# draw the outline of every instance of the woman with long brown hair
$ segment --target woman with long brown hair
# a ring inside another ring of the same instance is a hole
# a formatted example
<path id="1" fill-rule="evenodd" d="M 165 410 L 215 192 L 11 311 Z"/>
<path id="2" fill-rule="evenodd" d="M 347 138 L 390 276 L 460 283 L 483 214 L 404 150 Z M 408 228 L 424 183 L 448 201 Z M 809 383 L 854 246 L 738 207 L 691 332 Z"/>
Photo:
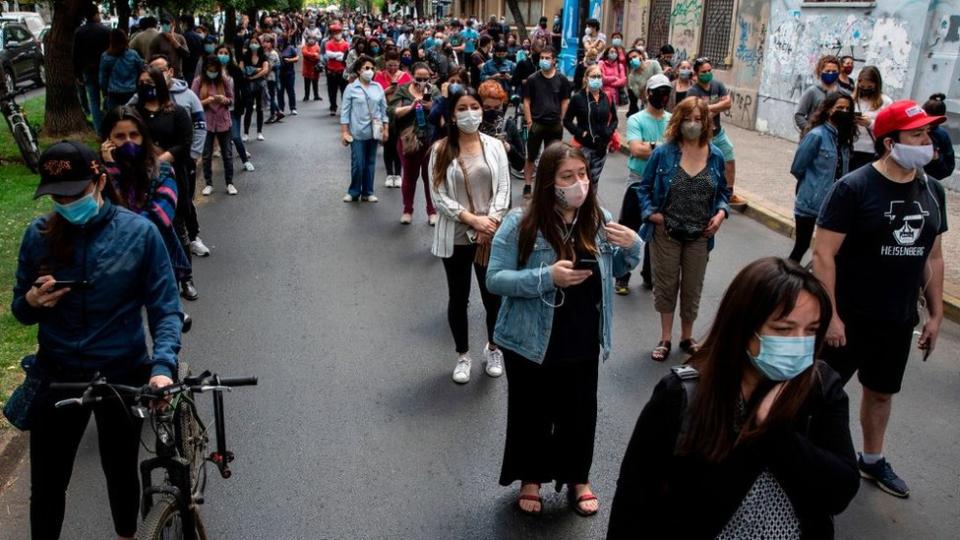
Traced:
<path id="1" fill-rule="evenodd" d="M 645 167 L 641 182 L 631 185 L 637 192 L 643 224 L 640 229 L 641 238 L 651 242 L 654 305 L 661 318 L 661 339 L 650 355 L 654 361 L 664 361 L 670 354 L 675 311 L 679 293 L 681 330 L 680 349 L 689 354 L 695 353 L 698 346 L 692 336 L 693 326 L 698 314 L 701 293 L 710 251 L 714 245 L 714 236 L 729 213 L 729 202 L 731 191 L 726 182 L 724 155 L 711 142 L 713 124 L 706 102 L 695 97 L 688 97 L 676 106 L 664 134 L 664 144 L 657 147 L 651 155 Z"/>
<path id="2" fill-rule="evenodd" d="M 503 307 L 498 318 L 494 340 L 503 350 L 508 382 L 508 403 L 506 440 L 500 482 L 504 486 L 521 481 L 518 505 L 523 513 L 538 514 L 543 510 L 539 494 L 541 483 L 555 481 L 558 492 L 566 483 L 572 508 L 583 517 L 595 514 L 600 506 L 589 484 L 596 428 L 598 366 L 601 355 L 605 360 L 610 353 L 614 277 L 623 275 L 639 264 L 641 243 L 635 231 L 612 221 L 612 215 L 601 207 L 589 177 L 587 160 L 581 151 L 559 141 L 543 151 L 537 171 L 534 193 L 527 209 L 510 212 L 495 235 L 487 278 L 489 292 L 503 297 Z M 544 404 L 545 393 L 559 398 Z"/>
<path id="3" fill-rule="evenodd" d="M 814 360 L 823 343 L 832 315 L 831 301 L 820 281 L 797 264 L 786 259 L 766 258 L 751 263 L 737 275 L 725 293 L 707 338 L 688 366 L 677 368 L 661 380 L 639 418 L 622 463 L 607 539 L 634 538 L 641 533 L 652 538 L 833 538 L 833 516 L 844 510 L 859 488 L 859 477 L 849 427 L 848 400 L 839 377 L 827 364 Z"/>
<path id="4" fill-rule="evenodd" d="M 854 105 L 855 121 L 859 135 L 853 142 L 853 151 L 850 161 L 849 171 L 853 171 L 876 160 L 875 145 L 871 132 L 875 118 L 880 110 L 892 104 L 892 99 L 884 93 L 881 73 L 876 66 L 864 66 L 857 76 L 856 87 L 852 95 Z"/>
<path id="5" fill-rule="evenodd" d="M 452 380 L 462 385 L 469 381 L 472 362 L 469 352 L 468 325 L 468 309 L 472 276 L 471 271 L 476 275 L 486 315 L 487 345 L 483 350 L 485 370 L 489 377 L 502 376 L 502 354 L 492 338 L 501 300 L 487 290 L 486 276 L 491 240 L 510 203 L 510 180 L 505 149 L 500 140 L 481 133 L 479 129 L 483 117 L 481 101 L 473 89 L 467 87 L 450 95 L 446 123 L 446 136 L 433 146 L 427 169 L 432 198 L 439 213 L 431 252 L 442 259 L 447 279 L 449 299 L 447 309 L 448 322 L 454 338 L 457 358 Z M 415 69 L 415 74 L 425 74 L 425 70 Z"/>
<path id="6" fill-rule="evenodd" d="M 233 80 L 227 75 L 223 65 L 216 55 L 208 55 L 203 61 L 203 71 L 197 75 L 192 84 L 192 90 L 200 99 L 204 109 L 207 133 L 203 151 L 203 173 L 205 184 L 201 194 L 208 196 L 213 192 L 212 173 L 213 144 L 215 139 L 221 151 L 226 188 L 229 195 L 236 195 L 238 191 L 233 184 L 233 160 L 231 142 L 232 119 L 230 109 L 234 101 Z"/>

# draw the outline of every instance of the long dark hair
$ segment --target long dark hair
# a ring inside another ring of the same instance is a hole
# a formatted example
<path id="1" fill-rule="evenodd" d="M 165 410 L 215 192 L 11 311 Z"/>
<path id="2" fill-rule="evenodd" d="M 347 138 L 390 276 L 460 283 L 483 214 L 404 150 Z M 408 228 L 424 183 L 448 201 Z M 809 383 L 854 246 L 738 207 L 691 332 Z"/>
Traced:
<path id="1" fill-rule="evenodd" d="M 850 147 L 857 138 L 859 130 L 855 129 L 852 112 L 854 100 L 851 96 L 840 92 L 830 92 L 818 106 L 807 125 L 802 132 L 802 136 L 806 136 L 812 129 L 827 122 L 831 116 L 831 110 L 841 98 L 850 102 L 850 111 L 847 116 L 848 123 L 841 125 L 834 125 L 838 132 L 838 142 L 841 146 Z"/>
<path id="2" fill-rule="evenodd" d="M 108 45 L 106 52 L 111 55 L 117 57 L 121 56 L 128 48 L 128 41 L 126 32 L 118 27 L 110 31 Z"/>
<path id="3" fill-rule="evenodd" d="M 198 96 L 202 101 L 211 95 L 211 86 L 215 94 L 225 94 L 226 90 L 226 85 L 224 73 L 226 72 L 224 66 L 220 63 L 219 58 L 214 54 L 205 56 L 202 65 L 203 72 L 198 75 L 200 78 L 200 95 Z M 218 78 L 211 80 L 206 74 L 207 69 L 212 67 L 221 74 Z"/>
<path id="4" fill-rule="evenodd" d="M 156 98 L 162 110 L 171 110 L 177 105 L 172 99 L 163 73 L 159 68 L 148 66 L 150 65 L 145 63 L 141 73 L 147 73 L 149 76 L 156 90 Z M 137 105 L 138 110 L 142 111 L 145 104 L 138 102 Z"/>
<path id="5" fill-rule="evenodd" d="M 445 180 L 447 167 L 460 156 L 460 147 L 459 143 L 460 133 L 459 129 L 453 121 L 457 104 L 463 98 L 470 97 L 482 104 L 482 100 L 472 87 L 463 85 L 464 90 L 457 93 L 450 93 L 445 101 L 446 109 L 444 118 L 447 134 L 435 144 L 433 151 L 436 155 L 433 171 L 433 184 L 435 188 L 441 186 Z"/>
<path id="6" fill-rule="evenodd" d="M 796 263 L 786 259 L 769 257 L 754 261 L 740 271 L 726 290 L 709 333 L 700 350 L 690 359 L 690 363 L 700 371 L 700 378 L 696 394 L 689 411 L 690 425 L 679 448 L 680 454 L 698 456 L 710 462 L 722 462 L 738 444 L 755 438 L 767 430 L 794 421 L 818 380 L 818 372 L 813 366 L 786 383 L 781 395 L 774 403 L 764 423 L 757 425 L 756 406 L 772 385 L 771 381 L 762 381 L 753 394 L 747 408 L 747 418 L 739 432 L 736 428 L 742 380 L 750 361 L 746 353 L 749 342 L 768 319 L 786 316 L 793 310 L 801 292 L 808 292 L 819 303 L 820 325 L 816 333 L 816 352 L 822 346 L 833 312 L 829 297 L 819 280 Z"/>
<path id="7" fill-rule="evenodd" d="M 869 98 L 864 97 L 863 99 L 869 99 L 872 110 L 878 110 L 883 104 L 883 99 L 882 89 L 883 91 L 882 75 L 877 67 L 871 65 L 869 66 L 864 66 L 859 73 L 857 79 L 857 85 L 854 91 L 853 96 L 854 101 L 857 102 L 861 99 L 860 92 L 860 80 L 866 80 L 875 83 L 875 93 Z"/>
<path id="8" fill-rule="evenodd" d="M 564 142 L 555 142 L 546 148 L 541 155 L 536 174 L 532 198 L 521 222 L 519 233 L 518 265 L 525 264 L 533 250 L 538 230 L 542 234 L 557 254 L 557 259 L 573 260 L 577 251 L 597 252 L 595 239 L 598 231 L 603 225 L 604 219 L 596 194 L 596 186 L 592 183 L 586 199 L 580 207 L 574 233 L 572 237 L 574 246 L 562 240 L 562 218 L 557 209 L 555 186 L 556 173 L 562 162 L 567 159 L 576 159 L 588 166 L 588 161 L 581 151 Z"/>
<path id="9" fill-rule="evenodd" d="M 157 172 L 156 152 L 149 129 L 140 113 L 135 109 L 128 106 L 122 106 L 114 109 L 106 114 L 102 122 L 102 135 L 104 140 L 108 139 L 113 128 L 121 121 L 130 121 L 135 124 L 142 137 L 140 157 L 134 160 L 117 160 L 121 173 L 118 178 L 113 179 L 119 184 L 115 186 L 120 193 L 120 204 L 126 207 L 142 208 L 147 202 L 150 195 L 151 184 Z"/>

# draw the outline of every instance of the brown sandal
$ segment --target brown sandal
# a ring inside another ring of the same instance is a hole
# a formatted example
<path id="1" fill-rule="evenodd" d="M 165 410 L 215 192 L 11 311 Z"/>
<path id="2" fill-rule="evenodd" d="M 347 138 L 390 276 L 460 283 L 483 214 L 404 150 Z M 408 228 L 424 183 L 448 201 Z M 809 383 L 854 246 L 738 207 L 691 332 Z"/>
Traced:
<path id="1" fill-rule="evenodd" d="M 520 494 L 517 500 L 517 507 L 521 513 L 528 515 L 538 515 L 542 512 L 543 504 L 541 497 L 539 495 L 525 494 Z M 525 510 L 520 504 L 521 501 L 530 501 L 535 502 L 539 504 L 539 509 L 535 510 Z"/>
<path id="2" fill-rule="evenodd" d="M 700 344 L 696 342 L 693 338 L 688 339 L 680 341 L 679 346 L 682 351 L 689 355 L 693 355 L 700 350 Z"/>
<path id="3" fill-rule="evenodd" d="M 596 496 L 592 494 L 584 494 L 577 498 L 574 498 L 573 491 L 570 491 L 570 501 L 575 512 L 579 515 L 585 517 L 589 517 L 595 515 L 599 509 L 592 511 L 585 511 L 581 505 L 582 503 L 591 501 L 598 500 Z"/>

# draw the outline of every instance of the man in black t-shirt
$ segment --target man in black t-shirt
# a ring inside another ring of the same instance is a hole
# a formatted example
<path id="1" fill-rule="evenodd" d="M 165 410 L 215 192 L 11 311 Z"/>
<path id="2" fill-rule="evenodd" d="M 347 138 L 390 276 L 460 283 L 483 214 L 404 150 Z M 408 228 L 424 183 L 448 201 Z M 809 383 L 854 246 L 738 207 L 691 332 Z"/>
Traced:
<path id="1" fill-rule="evenodd" d="M 814 273 L 824 283 L 834 303 L 834 314 L 827 333 L 824 358 L 847 382 L 856 371 L 863 390 L 861 413 L 863 452 L 858 463 L 862 476 L 872 480 L 884 491 L 905 499 L 910 490 L 882 456 L 883 442 L 892 407 L 892 396 L 899 392 L 918 319 L 917 304 L 922 290 L 929 318 L 922 328 L 918 344 L 926 356 L 934 349 L 943 317 L 942 301 L 944 266 L 940 236 L 948 229 L 944 189 L 939 182 L 926 176 L 922 168 L 933 156 L 929 129 L 946 118 L 929 116 L 913 101 L 899 100 L 877 114 L 873 129 L 878 160 L 844 176 L 833 187 L 820 209 L 814 253 Z"/>
<path id="2" fill-rule="evenodd" d="M 550 46 L 546 46 L 540 51 L 539 62 L 539 70 L 527 79 L 523 100 L 524 106 L 524 114 L 528 127 L 527 159 L 524 172 L 525 185 L 523 191 L 524 198 L 531 197 L 534 164 L 542 147 L 546 148 L 550 144 L 563 138 L 562 118 L 565 116 L 571 92 L 571 82 L 556 70 L 556 51 Z"/>

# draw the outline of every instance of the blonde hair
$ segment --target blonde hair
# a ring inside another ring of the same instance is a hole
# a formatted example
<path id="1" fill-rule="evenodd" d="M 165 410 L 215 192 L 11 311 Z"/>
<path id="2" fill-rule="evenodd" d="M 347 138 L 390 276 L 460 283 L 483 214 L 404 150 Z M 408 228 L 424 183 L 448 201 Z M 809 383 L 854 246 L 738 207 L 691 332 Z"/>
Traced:
<path id="1" fill-rule="evenodd" d="M 588 89 L 589 85 L 589 80 L 591 72 L 596 71 L 602 73 L 601 68 L 596 64 L 589 66 L 585 69 L 583 79 L 582 85 L 583 89 Z"/>

